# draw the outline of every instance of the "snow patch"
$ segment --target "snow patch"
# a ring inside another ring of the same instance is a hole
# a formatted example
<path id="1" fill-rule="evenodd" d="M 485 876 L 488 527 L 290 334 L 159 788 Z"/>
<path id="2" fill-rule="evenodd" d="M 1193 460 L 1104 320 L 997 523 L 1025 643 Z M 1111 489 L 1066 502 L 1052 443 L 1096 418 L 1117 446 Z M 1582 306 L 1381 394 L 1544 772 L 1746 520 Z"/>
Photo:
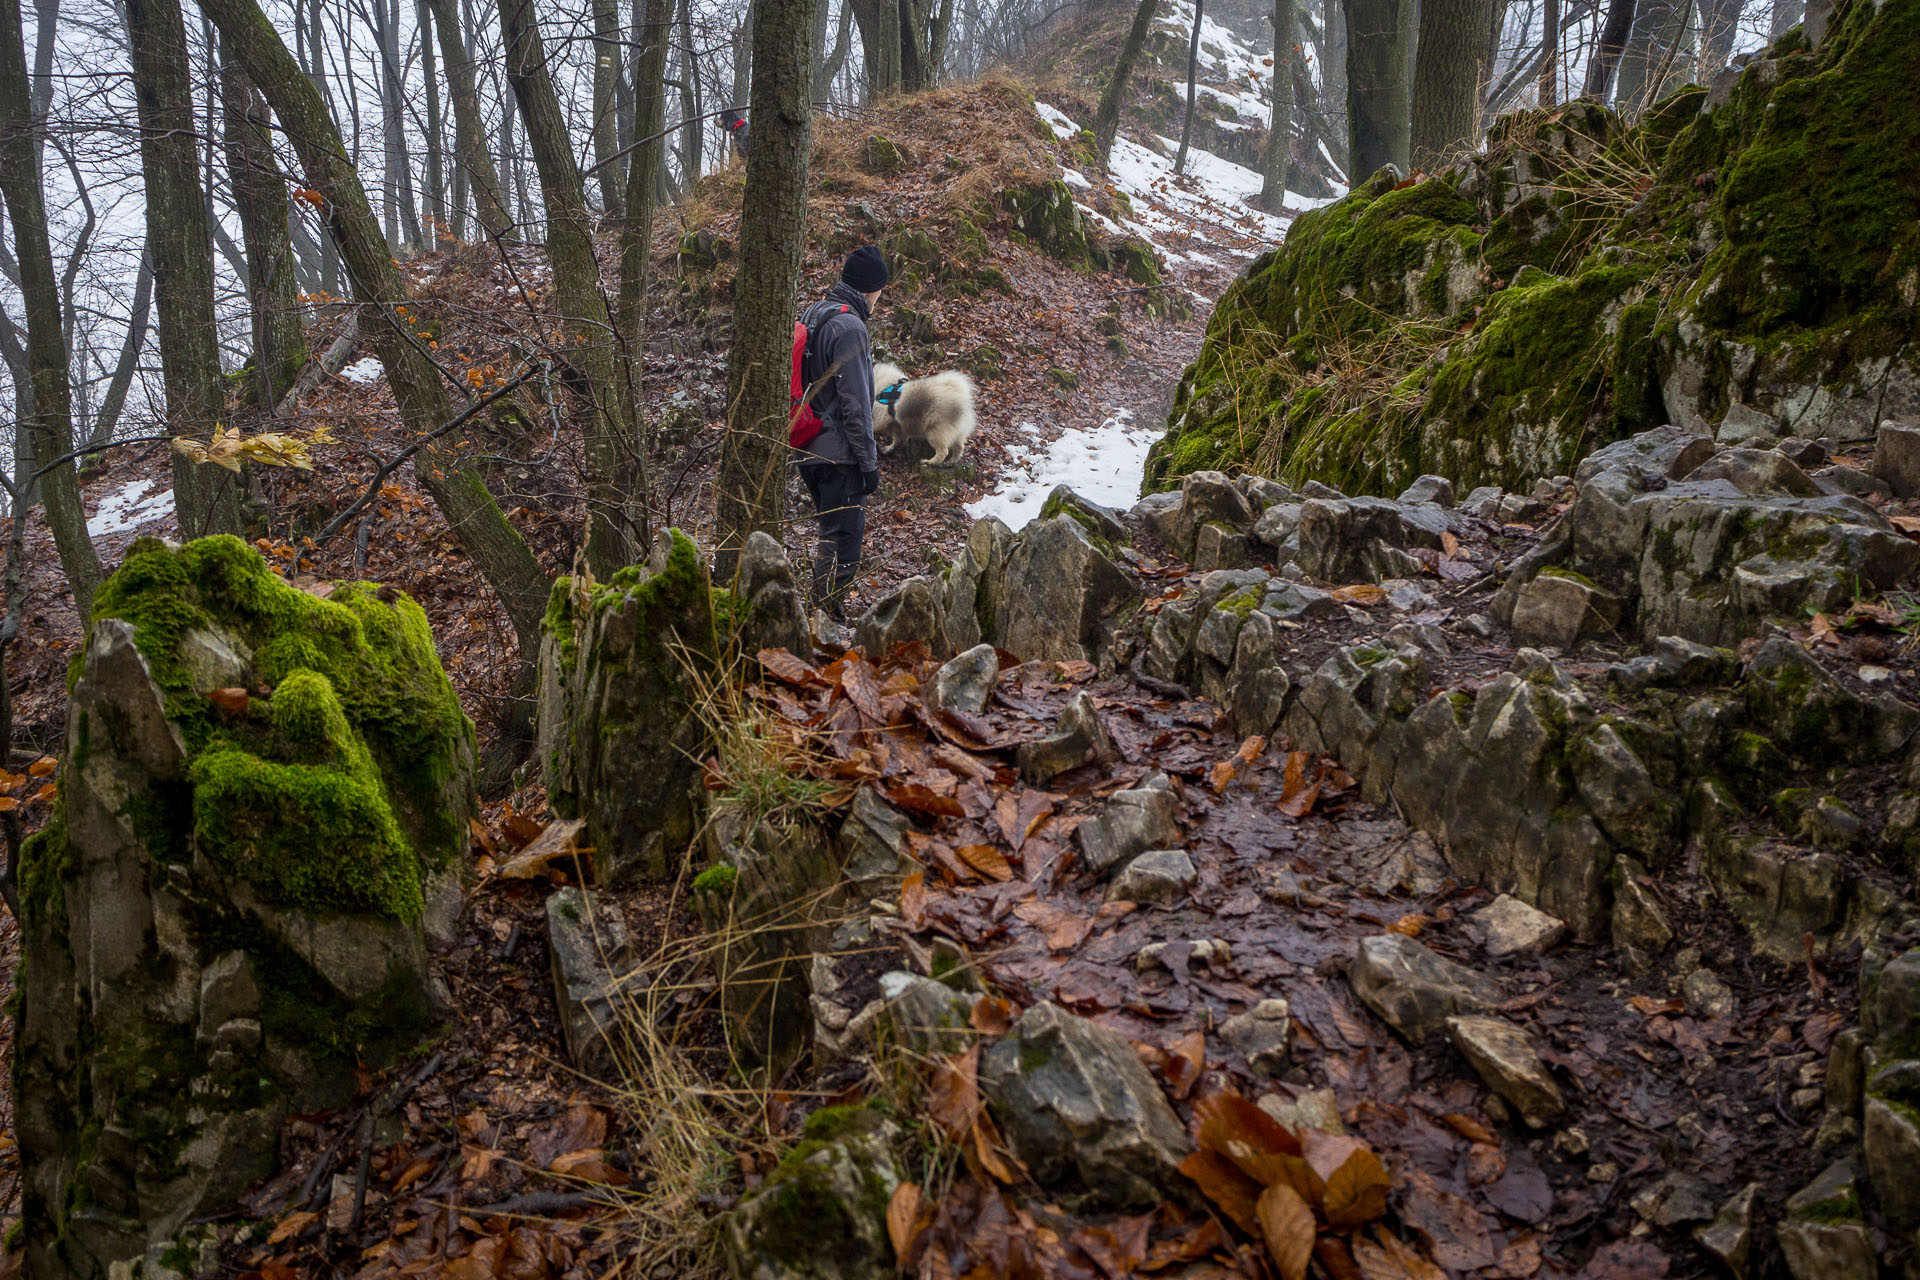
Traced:
<path id="1" fill-rule="evenodd" d="M 995 515 L 1016 531 L 1036 519 L 1054 487 L 1066 484 L 1082 497 L 1103 505 L 1125 509 L 1137 499 L 1149 447 L 1164 434 L 1161 430 L 1134 425 L 1132 412 L 1119 408 L 1096 428 L 1071 428 L 1040 450 L 1015 444 L 1008 451 L 1012 465 L 994 492 L 964 507 L 972 519 Z"/>
<path id="2" fill-rule="evenodd" d="M 153 492 L 158 482 L 151 480 L 134 480 L 103 496 L 99 503 L 96 514 L 87 521 L 87 531 L 90 537 L 97 538 L 128 531 L 174 514 L 173 494 L 169 488 Z"/>
<path id="3" fill-rule="evenodd" d="M 384 368 L 380 361 L 373 357 L 365 357 L 341 369 L 340 376 L 349 381 L 362 384 L 371 383 L 383 376 Z"/>
<path id="4" fill-rule="evenodd" d="M 1062 168 L 1062 177 L 1068 186 L 1086 189 L 1091 189 L 1093 185 L 1084 175 L 1074 169 Z"/>
<path id="5" fill-rule="evenodd" d="M 1066 115 L 1050 104 L 1036 102 L 1036 109 L 1041 119 L 1064 138 L 1070 138 L 1079 132 L 1078 126 Z"/>

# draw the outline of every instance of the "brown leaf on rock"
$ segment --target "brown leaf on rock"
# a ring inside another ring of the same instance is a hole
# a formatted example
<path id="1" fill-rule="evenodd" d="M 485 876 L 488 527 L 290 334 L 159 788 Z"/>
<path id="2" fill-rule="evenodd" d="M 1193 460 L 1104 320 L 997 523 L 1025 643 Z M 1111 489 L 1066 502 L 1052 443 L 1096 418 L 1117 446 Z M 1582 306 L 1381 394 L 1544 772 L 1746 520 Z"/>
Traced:
<path id="1" fill-rule="evenodd" d="M 1199 1261 L 1225 1246 L 1226 1241 L 1217 1219 L 1209 1216 L 1194 1224 L 1177 1236 L 1164 1238 L 1153 1243 L 1138 1270 L 1150 1273 L 1178 1265 Z"/>
<path id="2" fill-rule="evenodd" d="M 542 1170 L 550 1169 L 562 1154 L 603 1147 L 607 1136 L 608 1120 L 604 1112 L 588 1104 L 576 1103 L 561 1114 L 543 1123 L 533 1131 L 529 1144 L 530 1163 Z"/>
<path id="3" fill-rule="evenodd" d="M 1226 787 L 1242 771 L 1251 767 L 1266 747 L 1266 737 L 1255 735 L 1247 738 L 1232 758 L 1215 763 L 1208 772 L 1209 787 L 1217 794 L 1223 793 Z"/>
<path id="4" fill-rule="evenodd" d="M 975 1000 L 968 1022 L 972 1028 L 985 1034 L 996 1036 L 1004 1035 L 1011 1028 L 1014 1018 L 1014 1006 L 1004 998 L 984 994 Z"/>
<path id="5" fill-rule="evenodd" d="M 1370 582 L 1334 588 L 1329 593 L 1334 599 L 1346 604 L 1352 604 L 1370 607 L 1385 600 L 1387 594 L 1384 588 Z"/>
<path id="6" fill-rule="evenodd" d="M 237 716 L 247 714 L 250 701 L 250 693 L 244 688 L 233 687 L 208 690 L 205 696 L 225 713 Z"/>
<path id="7" fill-rule="evenodd" d="M 1257 1203 L 1256 1213 L 1261 1229 L 1261 1235 L 1283 1280 L 1305 1280 L 1317 1233 L 1313 1212 L 1295 1189 L 1286 1183 L 1275 1183 L 1263 1191 Z"/>
<path id="8" fill-rule="evenodd" d="M 495 875 L 503 879 L 544 879 L 552 867 L 570 865 L 577 855 L 588 851 L 579 841 L 586 828 L 585 819 L 557 820 L 551 822 L 518 852 L 499 867 Z"/>
<path id="9" fill-rule="evenodd" d="M 1135 1273 L 1147 1256 L 1149 1236 L 1153 1215 L 1144 1214 L 1120 1218 L 1108 1224 L 1082 1227 L 1073 1233 L 1069 1241 L 1079 1248 L 1113 1280 L 1120 1280 Z"/>
<path id="10" fill-rule="evenodd" d="M 969 1134 L 981 1111 L 982 1103 L 977 1081 L 980 1044 L 974 1044 L 965 1053 L 948 1058 L 936 1068 L 928 1087 L 927 1112 L 930 1119 L 953 1141 L 959 1141 Z"/>
<path id="11" fill-rule="evenodd" d="M 899 904 L 903 918 L 912 929 L 919 931 L 926 928 L 926 914 L 929 901 L 929 893 L 925 885 L 925 872 L 913 872 L 902 881 Z"/>
<path id="12" fill-rule="evenodd" d="M 1198 1138 L 1200 1146 L 1222 1156 L 1261 1186 L 1288 1179 L 1288 1158 L 1299 1159 L 1304 1152 L 1298 1139 L 1254 1104 L 1231 1090 L 1208 1095 L 1194 1104 L 1194 1113 L 1199 1122 Z"/>

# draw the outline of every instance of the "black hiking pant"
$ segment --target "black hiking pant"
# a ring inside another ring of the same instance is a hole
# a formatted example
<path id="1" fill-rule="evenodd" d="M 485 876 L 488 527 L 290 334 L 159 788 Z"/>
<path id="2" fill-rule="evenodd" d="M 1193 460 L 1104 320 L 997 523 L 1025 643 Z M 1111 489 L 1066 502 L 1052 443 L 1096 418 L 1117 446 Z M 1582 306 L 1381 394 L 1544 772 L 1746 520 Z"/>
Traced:
<path id="1" fill-rule="evenodd" d="M 812 575 L 812 596 L 815 603 L 837 616 L 860 561 L 866 520 L 859 467 L 849 464 L 818 463 L 799 466 L 800 474 L 819 516 L 819 544 Z"/>

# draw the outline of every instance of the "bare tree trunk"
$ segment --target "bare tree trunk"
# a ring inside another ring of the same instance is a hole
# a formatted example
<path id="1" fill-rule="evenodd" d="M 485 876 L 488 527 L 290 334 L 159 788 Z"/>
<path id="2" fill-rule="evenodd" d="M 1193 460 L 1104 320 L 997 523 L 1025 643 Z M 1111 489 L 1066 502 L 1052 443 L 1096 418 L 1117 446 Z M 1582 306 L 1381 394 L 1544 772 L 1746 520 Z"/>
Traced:
<path id="1" fill-rule="evenodd" d="M 1459 150 L 1471 147 L 1478 132 L 1480 84 L 1491 60 L 1490 37 L 1492 0 L 1422 0 L 1413 95 L 1411 130 L 1412 159 L 1415 170 L 1436 171 Z"/>
<path id="2" fill-rule="evenodd" d="M 806 39 L 814 0 L 762 0 L 756 20 L 751 112 L 754 123 L 753 162 L 747 169 L 726 398 L 732 412 L 723 441 L 716 496 L 716 569 L 720 578 L 728 579 L 750 532 L 763 529 L 778 538 L 783 517 L 786 481 L 790 335 L 801 256 L 805 241 L 807 180 L 811 140 L 810 78 Z"/>
<path id="3" fill-rule="evenodd" d="M 1697 84 L 1707 84 L 1726 67 L 1737 36 L 1737 27 L 1743 0 L 1700 0 L 1700 53 L 1694 79 Z"/>
<path id="4" fill-rule="evenodd" d="M 1146 39 L 1150 33 L 1159 0 L 1139 0 L 1128 34 L 1122 46 L 1118 61 L 1104 89 L 1096 112 L 1094 124 L 1095 149 L 1103 167 L 1107 164 L 1117 131 L 1118 121 L 1132 74 Z"/>
<path id="5" fill-rule="evenodd" d="M 1583 97 L 1605 104 L 1608 99 L 1612 85 L 1613 76 L 1634 21 L 1637 0 L 1611 0 L 1602 26 L 1594 55 L 1589 62 L 1583 88 Z"/>
<path id="6" fill-rule="evenodd" d="M 531 0 L 498 0 L 508 79 L 524 118 L 546 209 L 547 245 L 554 283 L 554 301 L 561 312 L 562 357 L 586 377 L 585 396 L 594 407 L 586 431 L 589 521 L 585 555 L 592 573 L 604 580 L 645 553 L 645 544 L 637 539 L 633 495 L 621 492 L 618 482 L 622 456 L 632 456 L 636 448 L 622 392 L 625 381 L 616 371 L 608 306 L 601 289 L 584 181 L 574 158 L 565 120 L 548 71 L 547 57 Z"/>
<path id="7" fill-rule="evenodd" d="M 1181 137 L 1176 156 L 1174 167 L 1176 173 L 1184 172 L 1185 158 L 1188 154 L 1197 88 L 1197 58 L 1201 35 L 1204 0 L 1194 0 L 1194 18 L 1189 49 L 1186 104 Z"/>
<path id="8" fill-rule="evenodd" d="M 1293 0 L 1273 0 L 1274 57 L 1270 82 L 1271 106 L 1269 132 L 1263 158 L 1263 187 L 1260 204 L 1270 213 L 1279 214 L 1282 210 L 1285 195 L 1294 177 L 1293 144 L 1294 90 L 1292 55 L 1295 44 L 1296 21 Z"/>
<path id="9" fill-rule="evenodd" d="M 1328 129 L 1325 140 L 1329 152 L 1342 174 L 1350 176 L 1352 169 L 1350 145 L 1351 131 L 1345 122 L 1348 103 L 1348 69 L 1350 50 L 1345 0 L 1322 0 L 1322 26 L 1325 43 L 1321 53 L 1320 67 L 1324 81 L 1321 99 L 1323 113 L 1330 114 L 1339 125 Z"/>
<path id="10" fill-rule="evenodd" d="M 851 4 L 844 0 L 840 5 L 832 48 L 816 63 L 811 96 L 816 103 L 830 99 L 833 84 L 844 66 L 850 49 L 853 23 L 853 12 Z M 820 0 L 818 9 L 821 19 L 819 27 L 824 36 L 827 0 Z"/>
<path id="11" fill-rule="evenodd" d="M 485 126 L 482 121 L 470 55 L 455 0 L 428 0 L 434 18 L 455 121 L 457 164 L 471 186 L 478 220 L 487 234 L 506 238 L 512 234 L 512 224 L 502 201 L 500 181 L 487 145 Z"/>
<path id="12" fill-rule="evenodd" d="M 1345 0 L 1348 44 L 1346 97 L 1349 122 L 1349 182 L 1357 186 L 1386 164 L 1396 165 L 1404 174 L 1409 168 L 1411 148 L 1411 96 L 1409 48 L 1414 35 L 1412 19 L 1413 0 Z"/>
<path id="13" fill-rule="evenodd" d="M 397 320 L 391 308 L 410 299 L 404 278 L 396 267 L 360 181 L 316 91 L 302 76 L 255 0 L 201 0 L 239 63 L 266 95 L 300 157 L 307 182 L 325 201 L 329 228 L 340 249 L 360 312 L 361 326 L 381 361 L 407 429 L 421 436 L 444 427 L 453 418 L 444 374 Z M 442 511 L 456 537 L 498 595 L 515 628 L 523 661 L 536 660 L 549 583 L 529 548 L 505 518 L 479 473 L 466 464 L 457 438 L 441 437 L 427 441 L 415 459 L 415 475 Z"/>
<path id="14" fill-rule="evenodd" d="M 226 393 L 218 345 L 211 236 L 198 170 L 194 96 L 182 13 L 177 0 L 127 0 L 125 6 L 140 134 L 149 246 L 154 262 L 159 341 L 169 430 L 176 436 L 208 436 L 224 416 Z M 239 533 L 243 526 L 240 478 L 216 465 L 195 462 L 176 452 L 173 457 L 175 507 L 183 535 L 192 538 L 214 533 Z"/>
<path id="15" fill-rule="evenodd" d="M 436 247 L 444 246 L 450 239 L 451 229 L 448 217 L 444 159 L 444 121 L 440 92 L 440 80 L 435 62 L 432 15 L 427 0 L 415 0 L 416 23 L 419 35 L 426 103 L 426 203 L 429 217 L 433 225 L 429 241 Z"/>
<path id="16" fill-rule="evenodd" d="M 1558 96 L 1560 25 L 1561 18 L 1559 0 L 1544 0 L 1544 12 L 1541 61 L 1538 84 L 1538 106 L 1549 107 L 1556 105 Z"/>
<path id="17" fill-rule="evenodd" d="M 901 40 L 901 79 L 903 92 L 919 92 L 930 86 L 930 74 L 925 65 L 924 16 L 916 0 L 896 0 Z"/>
<path id="18" fill-rule="evenodd" d="M 1769 41 L 1776 41 L 1794 27 L 1803 21 L 1805 12 L 1805 0 L 1771 0 L 1769 31 Z"/>
<path id="19" fill-rule="evenodd" d="M 697 55 L 692 37 L 690 13 L 691 0 L 679 0 L 678 15 L 678 34 L 676 43 L 682 125 L 680 147 L 683 180 L 687 189 L 691 190 L 702 174 L 704 161 L 700 117 L 702 113 Z"/>
<path id="20" fill-rule="evenodd" d="M 1659 85 L 1673 61 L 1691 14 L 1691 0 L 1640 0 L 1627 41 L 1619 61 L 1617 103 L 1622 112 L 1632 116 L 1659 97 Z"/>
<path id="21" fill-rule="evenodd" d="M 860 32 L 870 99 L 898 92 L 902 83 L 900 14 L 897 0 L 848 0 L 854 10 L 854 17 Z"/>
<path id="22" fill-rule="evenodd" d="M 622 71 L 619 0 L 593 0 L 594 45 L 592 142 L 602 209 L 609 219 L 621 218 L 624 193 L 624 165 L 618 161 L 609 161 L 619 149 L 619 100 Z"/>
<path id="23" fill-rule="evenodd" d="M 925 76 L 927 88 L 937 87 L 945 64 L 953 16 L 953 0 L 941 0 L 940 6 L 929 27 Z"/>
<path id="24" fill-rule="evenodd" d="M 18 0 L 0 0 L 0 190 L 13 231 L 14 249 L 26 315 L 26 361 L 33 390 L 34 415 L 29 427 L 35 458 L 49 462 L 71 452 L 71 398 L 66 347 L 62 337 L 58 287 L 55 279 L 30 100 Z M 70 460 L 55 467 L 41 479 L 47 517 L 84 628 L 90 620 L 92 600 L 102 576 L 100 562 L 86 532 L 84 512 L 75 468 Z"/>
<path id="25" fill-rule="evenodd" d="M 230 56 L 222 58 L 221 76 L 228 167 L 234 204 L 239 214 L 249 267 L 247 286 L 253 342 L 249 391 L 256 404 L 269 414 L 292 383 L 306 357 L 304 327 L 293 260 L 287 201 L 288 185 L 275 162 L 270 145 L 266 105 Z"/>
<path id="26" fill-rule="evenodd" d="M 622 363 L 627 410 L 633 429 L 629 450 L 622 458 L 616 484 L 633 499 L 636 541 L 643 547 L 650 545 L 650 479 L 651 443 L 645 426 L 640 384 L 646 344 L 646 294 L 652 249 L 652 224 L 659 175 L 665 166 L 665 66 L 673 16 L 673 0 L 647 0 L 639 36 L 641 48 L 635 67 L 636 136 L 646 140 L 631 157 L 620 241 L 621 253 L 618 337 L 626 358 Z"/>
<path id="27" fill-rule="evenodd" d="M 151 251 L 144 251 L 136 276 L 134 290 L 120 356 L 99 410 L 88 432 L 87 443 L 89 447 L 107 444 L 115 430 L 143 350 L 150 321 L 153 275 Z M 22 416 L 30 416 L 31 409 L 22 409 Z"/>

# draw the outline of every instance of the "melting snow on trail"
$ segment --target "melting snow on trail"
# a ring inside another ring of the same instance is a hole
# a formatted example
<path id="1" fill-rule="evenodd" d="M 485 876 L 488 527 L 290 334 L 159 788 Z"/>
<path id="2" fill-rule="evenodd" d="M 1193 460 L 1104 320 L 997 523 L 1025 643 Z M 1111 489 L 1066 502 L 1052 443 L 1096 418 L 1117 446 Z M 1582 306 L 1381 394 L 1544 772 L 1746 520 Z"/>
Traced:
<path id="1" fill-rule="evenodd" d="M 365 357 L 343 368 L 340 373 L 341 377 L 349 381 L 362 384 L 374 382 L 383 375 L 384 370 L 380 361 L 373 357 Z"/>
<path id="2" fill-rule="evenodd" d="M 995 516 L 1017 531 L 1036 518 L 1054 487 L 1065 484 L 1090 501 L 1123 509 L 1135 503 L 1149 448 L 1163 432 L 1135 425 L 1131 411 L 1119 409 L 1096 428 L 1074 428 L 1039 449 L 1015 443 L 1007 449 L 1012 465 L 994 492 L 964 507 L 972 519 Z M 1037 434 L 1030 424 L 1020 424 L 1022 433 Z"/>
<path id="3" fill-rule="evenodd" d="M 100 501 L 96 514 L 86 522 L 89 537 L 101 537 L 133 530 L 142 525 L 172 515 L 174 511 L 173 493 L 169 488 L 153 492 L 158 482 L 151 480 L 134 480 L 105 495 Z"/>

